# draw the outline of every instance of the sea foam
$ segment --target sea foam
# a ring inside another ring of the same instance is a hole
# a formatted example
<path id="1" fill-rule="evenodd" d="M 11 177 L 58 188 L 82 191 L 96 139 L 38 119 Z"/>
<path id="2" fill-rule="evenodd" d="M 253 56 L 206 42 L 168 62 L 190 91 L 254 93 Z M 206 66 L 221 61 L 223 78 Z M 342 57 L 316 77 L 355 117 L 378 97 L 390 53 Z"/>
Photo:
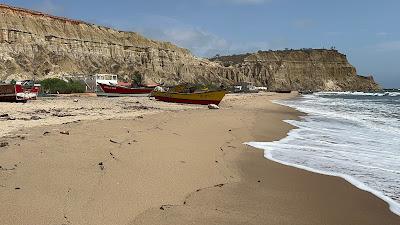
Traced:
<path id="1" fill-rule="evenodd" d="M 265 158 L 287 165 L 326 175 L 341 177 L 361 189 L 370 192 L 388 203 L 393 212 L 400 216 L 400 93 L 377 95 L 375 93 L 356 93 L 348 92 L 344 93 L 336 92 L 334 93 L 320 93 L 306 96 L 296 100 L 279 101 L 277 103 L 296 108 L 309 114 L 298 121 L 291 120 L 285 121 L 299 128 L 290 131 L 287 137 L 281 140 L 273 142 L 251 142 L 246 144 L 265 150 Z"/>

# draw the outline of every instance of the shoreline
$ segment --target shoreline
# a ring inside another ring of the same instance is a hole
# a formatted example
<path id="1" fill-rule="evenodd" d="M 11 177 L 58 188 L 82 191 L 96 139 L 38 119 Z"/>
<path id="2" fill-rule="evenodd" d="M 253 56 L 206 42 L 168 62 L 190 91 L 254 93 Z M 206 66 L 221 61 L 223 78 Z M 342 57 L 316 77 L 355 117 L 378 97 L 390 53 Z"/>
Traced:
<path id="1" fill-rule="evenodd" d="M 380 191 L 374 189 L 366 185 L 352 176 L 344 173 L 339 173 L 327 171 L 316 169 L 298 164 L 286 162 L 281 160 L 275 159 L 272 155 L 271 151 L 267 151 L 261 147 L 257 147 L 257 143 L 252 142 L 248 142 L 244 144 L 246 144 L 259 150 L 264 151 L 264 157 L 269 160 L 276 162 L 283 165 L 292 167 L 310 172 L 327 176 L 337 177 L 343 179 L 357 188 L 363 191 L 369 192 L 378 198 L 386 202 L 389 206 L 390 211 L 400 217 L 400 203 L 385 195 Z M 272 102 L 279 105 L 292 108 L 298 112 L 304 114 L 297 119 L 301 120 L 310 115 L 309 114 L 298 109 L 291 107 L 279 102 L 279 100 L 273 100 Z M 279 141 L 289 137 L 292 130 L 290 130 L 285 137 L 277 141 Z M 295 128 L 293 129 L 301 129 L 293 125 Z M 289 121 L 283 121 L 290 124 L 291 124 Z"/>
<path id="2" fill-rule="evenodd" d="M 0 220 L 7 224 L 120 224 L 262 224 L 266 222 L 273 224 L 378 224 L 393 224 L 399 222 L 399 218 L 390 212 L 384 202 L 368 193 L 361 191 L 339 178 L 327 177 L 276 163 L 264 158 L 264 152 L 242 144 L 250 140 L 277 140 L 284 137 L 293 127 L 282 120 L 298 118 L 299 113 L 293 109 L 271 103 L 271 99 L 285 97 L 289 95 L 264 95 L 231 96 L 222 103 L 221 110 L 201 110 L 172 111 L 145 116 L 141 118 L 122 120 L 83 121 L 65 124 L 28 128 L 25 140 L 15 140 L 0 153 L 1 177 L 0 199 L 2 200 Z M 69 136 L 58 133 L 66 130 L 70 131 Z"/>
<path id="3" fill-rule="evenodd" d="M 323 224 L 394 224 L 389 220 L 387 221 L 377 214 L 373 216 L 364 213 L 359 217 L 349 214 L 349 211 L 345 210 L 337 210 L 342 213 L 335 215 L 338 217 L 328 220 L 322 216 L 317 221 L 307 218 L 304 220 L 298 220 L 303 215 L 299 215 L 291 220 L 272 218 L 267 216 L 268 220 L 264 218 L 256 219 L 257 215 L 249 220 L 242 220 L 240 216 L 232 219 L 230 218 L 225 221 L 211 212 L 211 216 L 212 220 L 209 220 L 208 216 L 204 217 L 207 213 L 207 210 L 202 211 L 202 209 L 195 205 L 206 206 L 215 204 L 215 199 L 219 199 L 221 194 L 221 193 L 209 193 L 211 197 L 206 194 L 198 197 L 194 197 L 193 203 L 186 199 L 182 205 L 171 206 L 166 210 L 171 210 L 172 212 L 166 213 L 157 209 L 151 210 L 141 218 L 140 218 L 129 224 L 185 224 L 190 223 L 197 224 L 201 224 L 205 221 L 209 224 L 263 224 L 268 221 L 268 224 Z M 309 176 L 316 177 L 317 180 L 321 179 L 328 180 L 329 184 L 324 187 L 330 190 L 330 182 L 335 186 L 345 186 L 346 192 L 349 188 L 353 192 L 357 193 L 357 197 L 362 199 L 364 203 L 356 204 L 358 206 L 363 206 L 367 201 L 378 202 L 379 208 L 386 213 L 383 217 L 389 216 L 391 220 L 399 222 L 400 218 L 388 210 L 387 204 L 374 196 L 361 190 L 339 177 L 326 176 L 322 174 L 319 174 L 278 163 L 264 157 L 264 150 L 262 150 L 250 146 L 242 148 L 249 149 L 251 150 L 241 153 L 241 157 L 248 158 L 251 154 L 249 162 L 245 162 L 248 160 L 238 160 L 239 167 L 248 170 L 246 167 L 254 167 L 248 164 L 263 163 L 273 164 L 273 167 L 279 168 L 278 170 L 294 171 L 299 174 Z M 253 176 L 251 173 L 245 173 L 243 175 L 245 180 L 252 180 L 252 182 L 257 183 L 263 182 L 263 180 L 255 180 L 261 178 Z M 288 106 L 278 105 L 283 108 L 290 108 L 290 111 L 297 114 L 290 119 L 297 119 L 305 114 Z M 281 133 L 274 137 L 268 137 L 269 141 L 279 140 L 287 136 L 287 133 Z M 258 138 L 266 138 L 258 131 L 253 133 L 254 141 Z M 227 195 L 234 199 L 237 194 L 246 194 L 237 190 Z M 196 212 L 180 208 L 182 207 L 186 207 L 191 203 Z M 334 197 L 352 199 L 352 194 L 346 194 L 345 197 L 340 195 Z M 285 124 L 288 133 L 292 129 L 296 127 L 286 123 Z M 224 198 L 223 200 L 229 202 L 225 205 L 232 205 L 236 204 L 235 201 L 230 201 L 230 199 Z M 221 187 L 213 187 L 216 188 L 223 188 L 237 184 L 228 184 Z M 256 168 L 258 171 L 252 170 L 251 172 L 260 173 L 260 168 Z M 249 214 L 252 214 L 252 211 L 240 209 Z M 199 210 L 202 217 L 195 217 Z M 191 217 L 188 220 L 180 221 L 187 216 Z M 215 211 L 220 211 L 222 210 L 216 207 Z M 191 194 L 199 195 L 197 191 Z M 252 209 L 249 204 L 246 209 Z M 371 207 L 368 211 L 374 211 Z M 296 179 L 296 175 L 291 177 Z M 172 215 L 173 219 L 168 217 Z M 377 207 L 376 203 L 373 207 Z M 282 213 L 282 217 L 286 217 Z M 202 200 L 203 197 L 207 200 Z M 249 179 L 245 176 L 251 177 Z M 303 210 L 301 214 L 305 213 Z M 320 205 L 323 206 L 324 202 Z M 283 117 L 281 122 L 283 123 Z M 290 204 L 284 204 L 287 206 Z M 342 206 L 343 202 L 340 203 Z"/>

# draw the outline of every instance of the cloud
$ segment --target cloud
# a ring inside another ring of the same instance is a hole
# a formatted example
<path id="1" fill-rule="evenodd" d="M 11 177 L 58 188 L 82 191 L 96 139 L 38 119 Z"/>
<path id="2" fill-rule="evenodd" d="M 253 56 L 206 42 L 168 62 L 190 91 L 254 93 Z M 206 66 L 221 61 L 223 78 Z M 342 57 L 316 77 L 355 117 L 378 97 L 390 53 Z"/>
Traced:
<path id="1" fill-rule="evenodd" d="M 145 36 L 154 39 L 162 41 L 168 41 L 182 47 L 189 49 L 195 55 L 203 57 L 211 57 L 217 55 L 215 54 L 226 55 L 237 54 L 241 53 L 254 52 L 260 50 L 267 50 L 271 46 L 269 42 L 265 42 L 261 41 L 257 42 L 248 42 L 244 43 L 236 42 L 231 42 L 223 38 L 216 35 L 200 29 L 192 27 L 170 27 L 165 29 L 159 28 L 151 28 L 141 29 L 140 32 Z"/>
<path id="2" fill-rule="evenodd" d="M 298 19 L 293 22 L 293 26 L 298 29 L 308 29 L 313 27 L 316 26 L 316 22 L 314 20 L 308 19 Z"/>
<path id="3" fill-rule="evenodd" d="M 64 8 L 60 5 L 55 3 L 51 0 L 45 0 L 43 1 L 34 7 L 36 10 L 47 13 L 52 14 L 59 14 L 63 12 L 64 10 Z"/>
<path id="4" fill-rule="evenodd" d="M 400 41 L 386 41 L 388 42 L 384 42 L 377 44 L 375 48 L 379 51 L 400 51 Z"/>
<path id="5" fill-rule="evenodd" d="M 156 15 L 145 14 L 137 15 L 134 16 L 142 20 L 136 20 L 134 25 L 131 21 L 113 21 L 112 24 L 118 29 L 123 30 L 136 31 L 148 38 L 160 41 L 168 41 L 180 47 L 187 48 L 195 55 L 203 57 L 209 57 L 218 54 L 232 54 L 259 50 L 268 48 L 269 44 L 266 42 L 234 43 L 218 35 L 201 28 L 184 23 L 174 18 Z"/>
<path id="6" fill-rule="evenodd" d="M 181 27 L 155 28 L 150 28 L 138 29 L 144 35 L 151 38 L 162 41 L 168 41 L 173 43 L 181 47 L 187 48 L 191 50 L 195 55 L 202 56 L 207 56 L 222 49 L 226 49 L 229 47 L 229 43 L 224 39 L 215 35 L 205 31 L 198 28 L 190 27 Z"/>

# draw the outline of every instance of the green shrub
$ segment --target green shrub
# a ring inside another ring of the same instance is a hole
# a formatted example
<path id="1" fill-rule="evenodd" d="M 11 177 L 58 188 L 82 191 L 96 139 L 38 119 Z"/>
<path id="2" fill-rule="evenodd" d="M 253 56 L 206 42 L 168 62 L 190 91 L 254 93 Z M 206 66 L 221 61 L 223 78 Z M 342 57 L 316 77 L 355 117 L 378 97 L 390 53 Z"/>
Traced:
<path id="1" fill-rule="evenodd" d="M 58 94 L 56 93 L 62 94 L 81 93 L 85 92 L 85 85 L 77 81 L 75 81 L 69 80 L 69 82 L 56 78 L 50 78 L 48 79 L 43 80 L 40 82 L 41 86 L 42 92 L 50 94 Z"/>
<path id="2" fill-rule="evenodd" d="M 135 71 L 133 75 L 131 76 L 133 81 L 136 83 L 134 84 L 141 85 L 142 85 L 143 79 L 143 77 L 139 71 Z"/>

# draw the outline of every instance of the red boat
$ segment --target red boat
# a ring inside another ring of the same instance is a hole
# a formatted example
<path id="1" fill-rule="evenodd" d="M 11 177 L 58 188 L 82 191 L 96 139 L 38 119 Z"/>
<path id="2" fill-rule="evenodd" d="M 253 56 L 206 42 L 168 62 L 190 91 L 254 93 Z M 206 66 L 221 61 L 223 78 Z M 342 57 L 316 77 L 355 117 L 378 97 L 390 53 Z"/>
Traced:
<path id="1" fill-rule="evenodd" d="M 29 88 L 24 88 L 20 81 L 19 83 L 15 84 L 16 85 L 10 84 L 0 84 L 0 102 L 26 102 L 27 100 L 36 99 L 38 94 L 40 91 L 40 85 L 36 84 Z"/>
<path id="2" fill-rule="evenodd" d="M 116 97 L 131 96 L 135 96 L 137 97 L 142 96 L 149 96 L 150 94 L 154 89 L 154 87 L 130 87 L 112 84 L 110 84 L 98 83 L 101 88 L 104 92 L 97 92 L 98 97 L 99 96 Z"/>

